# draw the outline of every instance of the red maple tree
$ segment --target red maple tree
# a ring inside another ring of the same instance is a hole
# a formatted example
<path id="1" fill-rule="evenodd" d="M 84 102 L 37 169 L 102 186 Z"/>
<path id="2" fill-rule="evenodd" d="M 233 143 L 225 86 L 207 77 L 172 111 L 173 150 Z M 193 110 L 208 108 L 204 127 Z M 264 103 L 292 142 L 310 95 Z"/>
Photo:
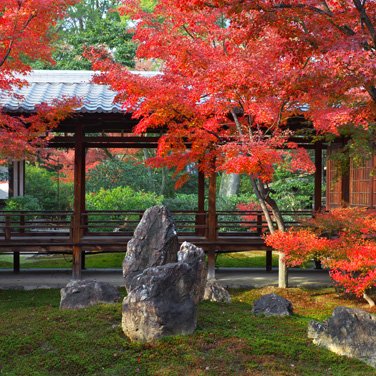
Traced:
<path id="1" fill-rule="evenodd" d="M 292 229 L 286 232 L 278 231 L 266 237 L 266 244 L 283 253 L 288 266 L 298 266 L 311 259 L 319 259 L 325 267 L 329 268 L 332 279 L 347 291 L 367 300 L 371 307 L 376 304 L 369 294 L 370 290 L 376 286 L 376 213 L 360 208 L 345 208 L 343 209 L 335 209 L 328 213 L 317 214 L 316 218 L 307 221 L 303 229 Z"/>
<path id="2" fill-rule="evenodd" d="M 286 229 L 277 204 L 270 196 L 269 184 L 273 177 L 275 165 L 283 163 L 289 164 L 292 169 L 314 170 L 306 152 L 289 141 L 293 133 L 286 125 L 289 118 L 299 114 L 312 121 L 317 134 L 336 133 L 341 125 L 350 123 L 366 129 L 373 124 L 376 116 L 375 61 L 376 42 L 375 25 L 376 10 L 375 1 L 323 1 L 265 0 L 261 1 L 239 0 L 159 0 L 152 14 L 144 11 L 137 0 L 125 1 L 122 9 L 136 21 L 135 38 L 139 43 L 137 58 L 161 60 L 162 73 L 152 77 L 135 76 L 106 56 L 103 51 L 89 51 L 95 68 L 105 72 L 96 81 L 110 84 L 118 93 L 117 99 L 140 120 L 136 133 L 162 127 L 168 129 L 159 142 L 157 158 L 150 162 L 157 166 L 164 165 L 182 171 L 187 164 L 194 162 L 207 174 L 217 171 L 248 174 L 272 234 L 275 230 L 273 219 L 280 231 Z M 285 274 L 281 272 L 280 287 L 285 285 Z M 286 152 L 285 147 L 293 149 L 292 153 Z M 280 262 L 280 271 L 284 269 Z"/>
<path id="3" fill-rule="evenodd" d="M 77 0 L 1 0 L 0 5 L 0 89 L 8 95 L 12 95 L 12 91 L 16 88 L 26 84 L 25 80 L 22 75 L 26 74 L 30 69 L 28 62 L 37 59 L 51 62 L 51 53 L 50 42 L 52 37 L 50 32 L 51 28 L 64 13 L 65 9 Z M 0 159 L 7 158 L 20 159 L 33 152 L 48 140 L 44 137 L 46 131 L 55 126 L 70 113 L 72 107 L 76 103 L 73 101 L 56 101 L 48 106 L 43 104 L 37 108 L 35 113 L 30 116 L 11 116 L 4 111 L 0 112 Z"/>

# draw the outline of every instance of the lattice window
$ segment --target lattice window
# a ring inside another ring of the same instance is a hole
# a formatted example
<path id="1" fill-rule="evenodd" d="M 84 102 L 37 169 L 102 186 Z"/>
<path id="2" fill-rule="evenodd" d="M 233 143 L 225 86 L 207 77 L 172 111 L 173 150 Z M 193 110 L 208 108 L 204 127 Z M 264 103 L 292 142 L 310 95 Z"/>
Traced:
<path id="1" fill-rule="evenodd" d="M 353 206 L 371 207 L 372 203 L 373 187 L 373 177 L 371 173 L 373 169 L 373 159 L 366 161 L 360 165 L 355 166 L 351 161 L 350 166 L 350 205 Z"/>
<path id="2" fill-rule="evenodd" d="M 335 162 L 327 158 L 327 187 L 326 193 L 327 197 L 327 208 L 341 207 L 342 193 L 342 180 L 338 172 L 338 167 L 336 167 Z"/>

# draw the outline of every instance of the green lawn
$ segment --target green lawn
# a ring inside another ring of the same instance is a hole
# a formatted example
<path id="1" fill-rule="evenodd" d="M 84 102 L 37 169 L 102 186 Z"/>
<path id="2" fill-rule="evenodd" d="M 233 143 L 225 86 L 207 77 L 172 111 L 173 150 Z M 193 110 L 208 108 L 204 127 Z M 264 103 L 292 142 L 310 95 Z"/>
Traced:
<path id="1" fill-rule="evenodd" d="M 216 264 L 219 267 L 265 267 L 265 252 L 261 251 L 253 251 L 249 252 L 240 252 L 224 254 L 218 254 Z M 53 255 L 33 257 L 32 258 L 21 255 L 21 268 L 25 269 L 30 268 L 71 268 L 72 257 L 68 255 Z M 86 268 L 121 268 L 125 253 L 107 253 L 105 254 L 86 255 Z M 0 268 L 12 268 L 12 255 L 0 255 Z M 278 256 L 273 254 L 273 266 L 278 266 Z"/>
<path id="2" fill-rule="evenodd" d="M 198 327 L 194 335 L 170 337 L 150 344 L 132 344 L 123 334 L 120 326 L 121 316 L 121 304 L 98 306 L 76 311 L 62 311 L 58 309 L 59 290 L 15 291 L 0 291 L 0 375 L 49 375 L 69 376 L 82 375 L 253 375 L 257 376 L 310 375 L 364 376 L 375 375 L 375 370 L 358 361 L 339 356 L 313 345 L 306 335 L 308 322 L 313 318 L 321 320 L 329 316 L 335 306 L 342 305 L 364 307 L 362 303 L 346 300 L 336 295 L 333 289 L 307 291 L 298 289 L 289 289 L 282 292 L 271 288 L 246 291 L 232 291 L 233 303 L 229 305 L 204 302 L 199 305 Z M 295 308 L 295 315 L 287 318 L 270 318 L 256 317 L 251 314 L 251 302 L 261 295 L 273 291 L 279 292 L 291 300 Z"/>

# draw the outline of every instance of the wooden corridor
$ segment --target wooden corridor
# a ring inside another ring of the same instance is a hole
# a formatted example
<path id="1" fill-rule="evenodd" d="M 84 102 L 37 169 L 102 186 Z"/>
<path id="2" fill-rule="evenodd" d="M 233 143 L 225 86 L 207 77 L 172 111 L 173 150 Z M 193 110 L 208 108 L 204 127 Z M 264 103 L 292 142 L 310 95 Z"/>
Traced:
<path id="1" fill-rule="evenodd" d="M 143 211 L 87 211 L 81 214 L 80 226 L 76 228 L 74 224 L 74 212 L 62 211 L 51 212 L 3 211 L 0 214 L 0 252 L 14 254 L 14 271 L 20 271 L 20 253 L 61 253 L 74 255 L 75 248 L 80 250 L 80 271 L 84 264 L 84 255 L 90 253 L 115 252 L 125 252 L 127 242 L 131 239 L 134 230 L 142 216 Z M 209 221 L 209 212 L 187 211 L 180 211 L 172 213 L 175 220 L 180 242 L 189 241 L 201 247 L 208 253 L 209 263 L 216 253 L 255 250 L 266 250 L 266 269 L 271 271 L 271 250 L 264 245 L 263 235 L 267 230 L 267 225 L 261 211 L 216 211 L 214 221 Z M 284 211 L 283 215 L 288 226 L 298 225 L 299 221 L 312 215 L 312 211 Z M 210 229 L 214 222 L 215 227 Z"/>

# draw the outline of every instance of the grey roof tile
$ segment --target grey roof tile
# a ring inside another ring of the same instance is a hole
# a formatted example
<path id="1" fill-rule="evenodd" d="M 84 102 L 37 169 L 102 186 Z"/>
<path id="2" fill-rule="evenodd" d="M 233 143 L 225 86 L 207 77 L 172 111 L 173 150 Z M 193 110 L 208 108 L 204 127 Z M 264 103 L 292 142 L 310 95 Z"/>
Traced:
<path id="1" fill-rule="evenodd" d="M 29 75 L 20 77 L 27 80 L 29 84 L 24 86 L 20 89 L 16 89 L 11 93 L 4 91 L 0 91 L 0 107 L 7 111 L 16 112 L 32 112 L 38 104 L 45 103 L 49 104 L 55 99 L 78 97 L 81 101 L 83 105 L 75 110 L 78 112 L 101 113 L 122 112 L 121 105 L 113 102 L 116 94 L 106 85 L 93 84 L 91 81 L 96 72 L 92 71 L 80 71 L 34 70 Z M 131 72 L 147 77 L 151 77 L 160 74 L 157 72 Z M 19 94 L 23 97 L 18 98 Z"/>

